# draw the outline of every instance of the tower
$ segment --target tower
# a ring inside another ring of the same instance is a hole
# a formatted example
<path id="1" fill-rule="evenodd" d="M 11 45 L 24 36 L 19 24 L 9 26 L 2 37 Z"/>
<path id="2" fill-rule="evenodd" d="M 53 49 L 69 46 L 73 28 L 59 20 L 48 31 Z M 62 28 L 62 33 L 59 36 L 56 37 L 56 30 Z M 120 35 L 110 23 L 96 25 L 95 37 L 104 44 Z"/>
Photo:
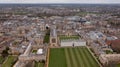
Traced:
<path id="1" fill-rule="evenodd" d="M 58 42 L 57 35 L 56 26 L 54 25 L 52 25 L 50 31 L 50 46 L 58 46 Z"/>

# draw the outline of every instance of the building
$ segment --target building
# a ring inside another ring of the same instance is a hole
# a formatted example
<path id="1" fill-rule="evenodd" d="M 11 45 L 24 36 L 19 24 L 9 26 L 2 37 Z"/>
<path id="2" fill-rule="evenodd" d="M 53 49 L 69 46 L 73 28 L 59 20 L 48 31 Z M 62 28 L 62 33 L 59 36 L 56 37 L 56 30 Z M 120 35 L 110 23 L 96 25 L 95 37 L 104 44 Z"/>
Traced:
<path id="1" fill-rule="evenodd" d="M 62 40 L 60 41 L 60 45 L 61 47 L 68 46 L 86 46 L 86 41 L 78 39 L 79 40 Z"/>
<path id="2" fill-rule="evenodd" d="M 89 37 L 93 40 L 97 40 L 100 39 L 105 40 L 106 38 L 106 37 L 102 32 L 96 31 L 91 31 L 88 33 Z"/>
<path id="3" fill-rule="evenodd" d="M 58 46 L 58 40 L 57 35 L 56 26 L 54 24 L 52 27 L 51 25 L 50 36 L 50 46 Z"/>
<path id="4" fill-rule="evenodd" d="M 120 54 L 101 54 L 99 57 L 100 62 L 104 65 L 108 65 L 112 63 L 115 64 L 116 64 L 120 63 Z"/>
<path id="5" fill-rule="evenodd" d="M 120 39 L 115 39 L 117 40 L 110 40 L 106 41 L 107 45 L 111 47 L 113 50 L 114 51 L 120 53 Z"/>

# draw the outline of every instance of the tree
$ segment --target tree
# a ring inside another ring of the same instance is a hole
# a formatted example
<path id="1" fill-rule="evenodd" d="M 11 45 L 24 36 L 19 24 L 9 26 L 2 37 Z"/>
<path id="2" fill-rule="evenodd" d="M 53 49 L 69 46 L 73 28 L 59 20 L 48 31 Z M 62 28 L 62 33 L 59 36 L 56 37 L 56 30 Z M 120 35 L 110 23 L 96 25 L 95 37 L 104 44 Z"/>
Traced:
<path id="1" fill-rule="evenodd" d="M 9 49 L 9 47 L 6 47 L 7 52 Z"/>
<path id="2" fill-rule="evenodd" d="M 9 52 L 9 47 L 6 47 L 6 49 L 2 51 L 2 56 L 5 57 L 9 55 L 8 50 Z"/>
<path id="3" fill-rule="evenodd" d="M 4 57 L 8 56 L 8 51 L 4 50 L 2 52 L 2 56 Z"/>

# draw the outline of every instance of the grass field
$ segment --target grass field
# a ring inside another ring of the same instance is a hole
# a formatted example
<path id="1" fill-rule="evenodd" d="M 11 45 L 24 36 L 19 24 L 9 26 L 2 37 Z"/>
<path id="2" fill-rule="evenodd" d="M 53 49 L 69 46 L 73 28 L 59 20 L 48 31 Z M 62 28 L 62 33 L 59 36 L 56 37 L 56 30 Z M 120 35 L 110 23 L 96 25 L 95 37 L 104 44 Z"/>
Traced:
<path id="1" fill-rule="evenodd" d="M 32 50 L 32 53 L 37 53 L 37 50 Z"/>
<path id="2" fill-rule="evenodd" d="M 120 64 L 117 64 L 117 67 L 120 67 Z"/>
<path id="3" fill-rule="evenodd" d="M 5 61 L 5 63 L 1 66 L 4 67 L 12 67 L 12 66 L 14 63 L 17 57 L 15 56 L 10 56 L 12 55 L 8 56 L 8 57 Z"/>
<path id="4" fill-rule="evenodd" d="M 50 51 L 49 66 L 50 67 L 99 67 L 98 63 L 97 63 L 86 47 L 79 47 L 71 48 L 73 47 L 69 48 L 51 48 Z"/>
<path id="5" fill-rule="evenodd" d="M 2 64 L 4 62 L 5 58 L 4 59 L 1 55 L 0 58 L 0 64 Z"/>
<path id="6" fill-rule="evenodd" d="M 66 64 L 66 60 L 64 48 L 60 48 L 56 49 L 50 49 L 50 57 L 49 61 L 50 59 L 49 63 L 49 67 L 66 67 L 67 65 Z"/>
<path id="7" fill-rule="evenodd" d="M 35 66 L 33 67 L 44 67 L 44 63 L 40 62 L 35 62 Z"/>
<path id="8" fill-rule="evenodd" d="M 46 34 L 44 37 L 43 43 L 49 43 L 50 35 L 50 30 L 48 30 L 47 29 Z"/>
<path id="9" fill-rule="evenodd" d="M 64 40 L 71 39 L 75 39 L 75 40 L 80 38 L 78 37 L 80 36 L 59 36 L 60 40 Z"/>
<path id="10" fill-rule="evenodd" d="M 45 35 L 44 39 L 44 43 L 49 43 L 49 39 L 50 35 Z"/>

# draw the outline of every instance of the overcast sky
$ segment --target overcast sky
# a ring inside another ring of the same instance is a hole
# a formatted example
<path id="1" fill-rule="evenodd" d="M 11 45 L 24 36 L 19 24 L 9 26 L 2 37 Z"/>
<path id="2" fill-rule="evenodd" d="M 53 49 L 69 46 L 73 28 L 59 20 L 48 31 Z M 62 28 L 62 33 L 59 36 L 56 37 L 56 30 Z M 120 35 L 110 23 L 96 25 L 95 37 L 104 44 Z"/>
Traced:
<path id="1" fill-rule="evenodd" d="M 109 3 L 107 4 L 112 3 L 120 3 L 120 0 L 0 0 L 0 3 Z"/>

